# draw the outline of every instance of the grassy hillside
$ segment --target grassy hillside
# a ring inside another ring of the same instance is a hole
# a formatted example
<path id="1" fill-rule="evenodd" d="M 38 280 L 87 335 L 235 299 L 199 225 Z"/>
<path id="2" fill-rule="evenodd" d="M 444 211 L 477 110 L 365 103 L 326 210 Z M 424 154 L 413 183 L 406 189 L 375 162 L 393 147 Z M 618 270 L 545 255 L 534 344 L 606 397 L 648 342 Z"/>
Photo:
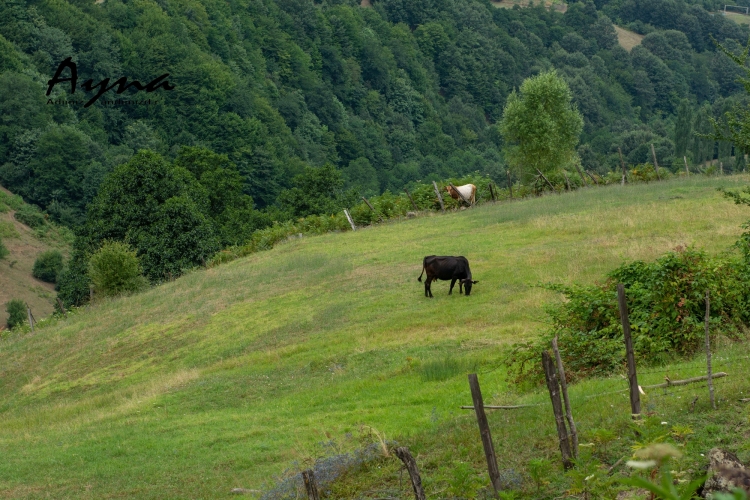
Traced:
<path id="1" fill-rule="evenodd" d="M 10 254 L 0 261 L 0 328 L 5 327 L 6 319 L 5 304 L 12 299 L 21 299 L 28 304 L 36 318 L 39 319 L 52 313 L 55 299 L 54 285 L 37 279 L 32 276 L 32 268 L 37 257 L 44 251 L 53 249 L 61 251 L 66 257 L 69 252 L 72 238 L 72 233 L 66 229 L 61 229 L 48 223 L 37 230 L 32 229 L 14 218 L 15 210 L 3 202 L 3 198 L 0 198 L 0 237 Z M 13 196 L 10 192 L 0 186 L 0 196 Z"/>
<path id="2" fill-rule="evenodd" d="M 640 45 L 644 37 L 644 36 L 639 34 L 620 27 L 615 25 L 615 30 L 618 38 L 618 42 L 623 48 L 629 52 L 636 46 Z"/>
<path id="3" fill-rule="evenodd" d="M 653 258 L 683 243 L 718 252 L 728 248 L 741 232 L 740 224 L 749 218 L 748 211 L 721 198 L 715 187 L 747 185 L 749 177 L 693 178 L 625 187 L 615 186 L 477 208 L 442 216 L 426 217 L 362 230 L 296 240 L 214 269 L 194 272 L 141 295 L 101 303 L 32 335 L 0 340 L 0 444 L 5 459 L 0 463 L 0 496 L 11 498 L 220 498 L 236 487 L 260 489 L 295 460 L 302 464 L 320 454 L 322 441 L 342 442 L 369 426 L 403 443 L 420 442 L 438 426 L 466 431 L 458 441 L 432 442 L 435 461 L 426 465 L 432 493 L 447 489 L 434 479 L 448 475 L 452 450 L 481 464 L 481 453 L 472 418 L 456 407 L 471 402 L 464 373 L 479 369 L 486 402 L 500 402 L 512 397 L 496 364 L 503 345 L 533 336 L 544 326 L 543 303 L 555 295 L 532 286 L 539 281 L 593 282 L 625 260 Z M 447 283 L 433 285 L 434 300 L 423 298 L 423 286 L 416 281 L 423 256 L 431 254 L 466 255 L 477 281 L 471 296 L 447 295 Z M 553 421 L 547 418 L 531 429 L 540 435 L 513 449 L 503 449 L 504 463 L 539 447 L 540 436 L 549 436 Z M 431 382 L 427 367 L 453 363 L 448 379 Z M 498 429 L 511 416 L 494 414 L 490 422 Z"/>

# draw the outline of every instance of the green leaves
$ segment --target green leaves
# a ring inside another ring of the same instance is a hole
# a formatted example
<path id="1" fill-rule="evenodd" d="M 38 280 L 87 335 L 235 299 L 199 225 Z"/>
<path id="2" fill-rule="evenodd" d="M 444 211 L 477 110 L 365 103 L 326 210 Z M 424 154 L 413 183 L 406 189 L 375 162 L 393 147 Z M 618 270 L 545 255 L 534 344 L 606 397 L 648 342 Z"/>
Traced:
<path id="1" fill-rule="evenodd" d="M 536 175 L 537 171 L 544 173 L 553 172 L 562 168 L 574 159 L 575 151 L 583 125 L 583 120 L 580 114 L 571 103 L 572 96 L 569 87 L 555 71 L 549 71 L 525 80 L 518 93 L 514 92 L 508 97 L 500 127 L 505 141 L 511 144 L 507 156 L 509 163 L 528 177 Z"/>

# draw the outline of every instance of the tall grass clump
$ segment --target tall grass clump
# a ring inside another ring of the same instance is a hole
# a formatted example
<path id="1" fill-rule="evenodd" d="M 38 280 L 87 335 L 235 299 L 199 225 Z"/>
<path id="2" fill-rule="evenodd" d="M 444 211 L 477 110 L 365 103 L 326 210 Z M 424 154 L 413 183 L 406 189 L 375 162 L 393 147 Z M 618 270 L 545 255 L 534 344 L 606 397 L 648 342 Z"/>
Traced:
<path id="1" fill-rule="evenodd" d="M 423 381 L 443 381 L 463 373 L 467 373 L 475 368 L 475 364 L 467 360 L 461 359 L 457 359 L 451 356 L 447 356 L 442 358 L 428 361 L 419 366 L 418 371 Z"/>

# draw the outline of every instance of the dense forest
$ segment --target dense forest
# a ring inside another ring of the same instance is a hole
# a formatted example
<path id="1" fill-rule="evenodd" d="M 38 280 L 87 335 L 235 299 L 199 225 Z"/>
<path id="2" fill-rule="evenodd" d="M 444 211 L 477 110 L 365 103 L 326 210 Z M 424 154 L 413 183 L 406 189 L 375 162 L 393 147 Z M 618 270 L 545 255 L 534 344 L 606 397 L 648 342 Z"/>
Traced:
<path id="1" fill-rule="evenodd" d="M 739 53 L 750 31 L 717 13 L 718 3 L 707 0 L 600 0 L 569 3 L 565 14 L 533 3 L 529 8 L 498 8 L 486 0 L 375 0 L 366 8 L 354 0 L 19 0 L 0 3 L 0 184 L 40 207 L 53 219 L 78 230 L 79 272 L 85 272 L 83 255 L 107 239 L 128 241 L 137 250 L 150 278 L 199 262 L 220 248 L 245 241 L 253 231 L 279 221 L 336 210 L 360 196 L 396 192 L 415 183 L 474 174 L 505 179 L 504 141 L 498 125 L 508 96 L 528 77 L 553 68 L 565 79 L 584 121 L 578 152 L 585 169 L 604 174 L 619 164 L 618 147 L 631 165 L 649 161 L 653 142 L 660 165 L 678 169 L 684 155 L 693 164 L 722 158 L 725 171 L 744 167 L 744 155 L 734 155 L 733 145 L 694 135 L 712 131 L 710 121 L 745 100 L 739 68 L 715 46 L 714 40 Z M 126 78 L 146 83 L 166 73 L 174 89 L 143 93 L 110 91 L 92 106 L 59 103 L 68 100 L 87 100 L 96 93 L 80 89 L 83 81 Z M 47 97 L 47 82 L 67 56 L 76 64 L 79 84 L 73 95 L 68 84 L 58 84 Z M 614 23 L 646 36 L 629 53 L 618 44 Z M 180 248 L 160 248 L 159 240 L 190 232 L 202 242 L 199 249 L 185 240 Z M 154 99 L 149 105 L 111 103 L 115 99 Z M 157 263 L 171 252 L 183 259 L 178 263 Z M 136 209 L 116 208 L 126 200 Z M 147 184 L 153 192 L 139 192 Z"/>

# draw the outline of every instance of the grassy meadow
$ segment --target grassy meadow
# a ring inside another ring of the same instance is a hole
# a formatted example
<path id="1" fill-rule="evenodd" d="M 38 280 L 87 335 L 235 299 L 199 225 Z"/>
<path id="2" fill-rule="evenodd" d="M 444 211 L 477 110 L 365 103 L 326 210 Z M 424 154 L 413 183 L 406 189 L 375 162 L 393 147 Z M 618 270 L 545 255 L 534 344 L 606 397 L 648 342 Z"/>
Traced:
<path id="1" fill-rule="evenodd" d="M 557 295 L 533 286 L 542 281 L 593 283 L 626 260 L 654 258 L 680 245 L 694 245 L 712 252 L 723 252 L 737 239 L 750 211 L 721 197 L 715 188 L 747 186 L 748 176 L 714 178 L 695 176 L 660 183 L 595 188 L 396 222 L 356 231 L 291 240 L 272 249 L 207 270 L 200 270 L 136 296 L 106 300 L 32 334 L 0 339 L 0 498 L 224 498 L 235 487 L 265 490 L 288 468 L 309 465 L 314 458 L 384 436 L 415 449 L 430 497 L 469 496 L 487 481 L 474 416 L 457 407 L 471 403 L 465 373 L 478 371 L 486 404 L 544 400 L 544 393 L 516 396 L 497 362 L 505 345 L 532 337 L 546 326 L 542 305 Z M 522 462 L 536 454 L 555 456 L 554 424 L 547 406 L 524 413 L 494 413 L 489 415 L 502 465 L 523 472 Z M 433 299 L 424 298 L 424 284 L 416 282 L 424 255 L 466 255 L 476 281 L 471 297 L 447 294 L 448 282 L 433 283 Z M 334 498 L 375 497 L 385 487 L 392 497 L 410 498 L 408 481 L 400 481 L 397 464 L 392 461 L 344 478 L 330 493 Z M 609 391 L 610 381 L 600 381 L 585 389 L 592 393 Z M 604 420 L 593 411 L 583 427 L 603 425 Z M 616 425 L 628 426 L 626 412 L 618 412 Z M 592 407 L 607 407 L 599 400 L 591 400 Z"/>

